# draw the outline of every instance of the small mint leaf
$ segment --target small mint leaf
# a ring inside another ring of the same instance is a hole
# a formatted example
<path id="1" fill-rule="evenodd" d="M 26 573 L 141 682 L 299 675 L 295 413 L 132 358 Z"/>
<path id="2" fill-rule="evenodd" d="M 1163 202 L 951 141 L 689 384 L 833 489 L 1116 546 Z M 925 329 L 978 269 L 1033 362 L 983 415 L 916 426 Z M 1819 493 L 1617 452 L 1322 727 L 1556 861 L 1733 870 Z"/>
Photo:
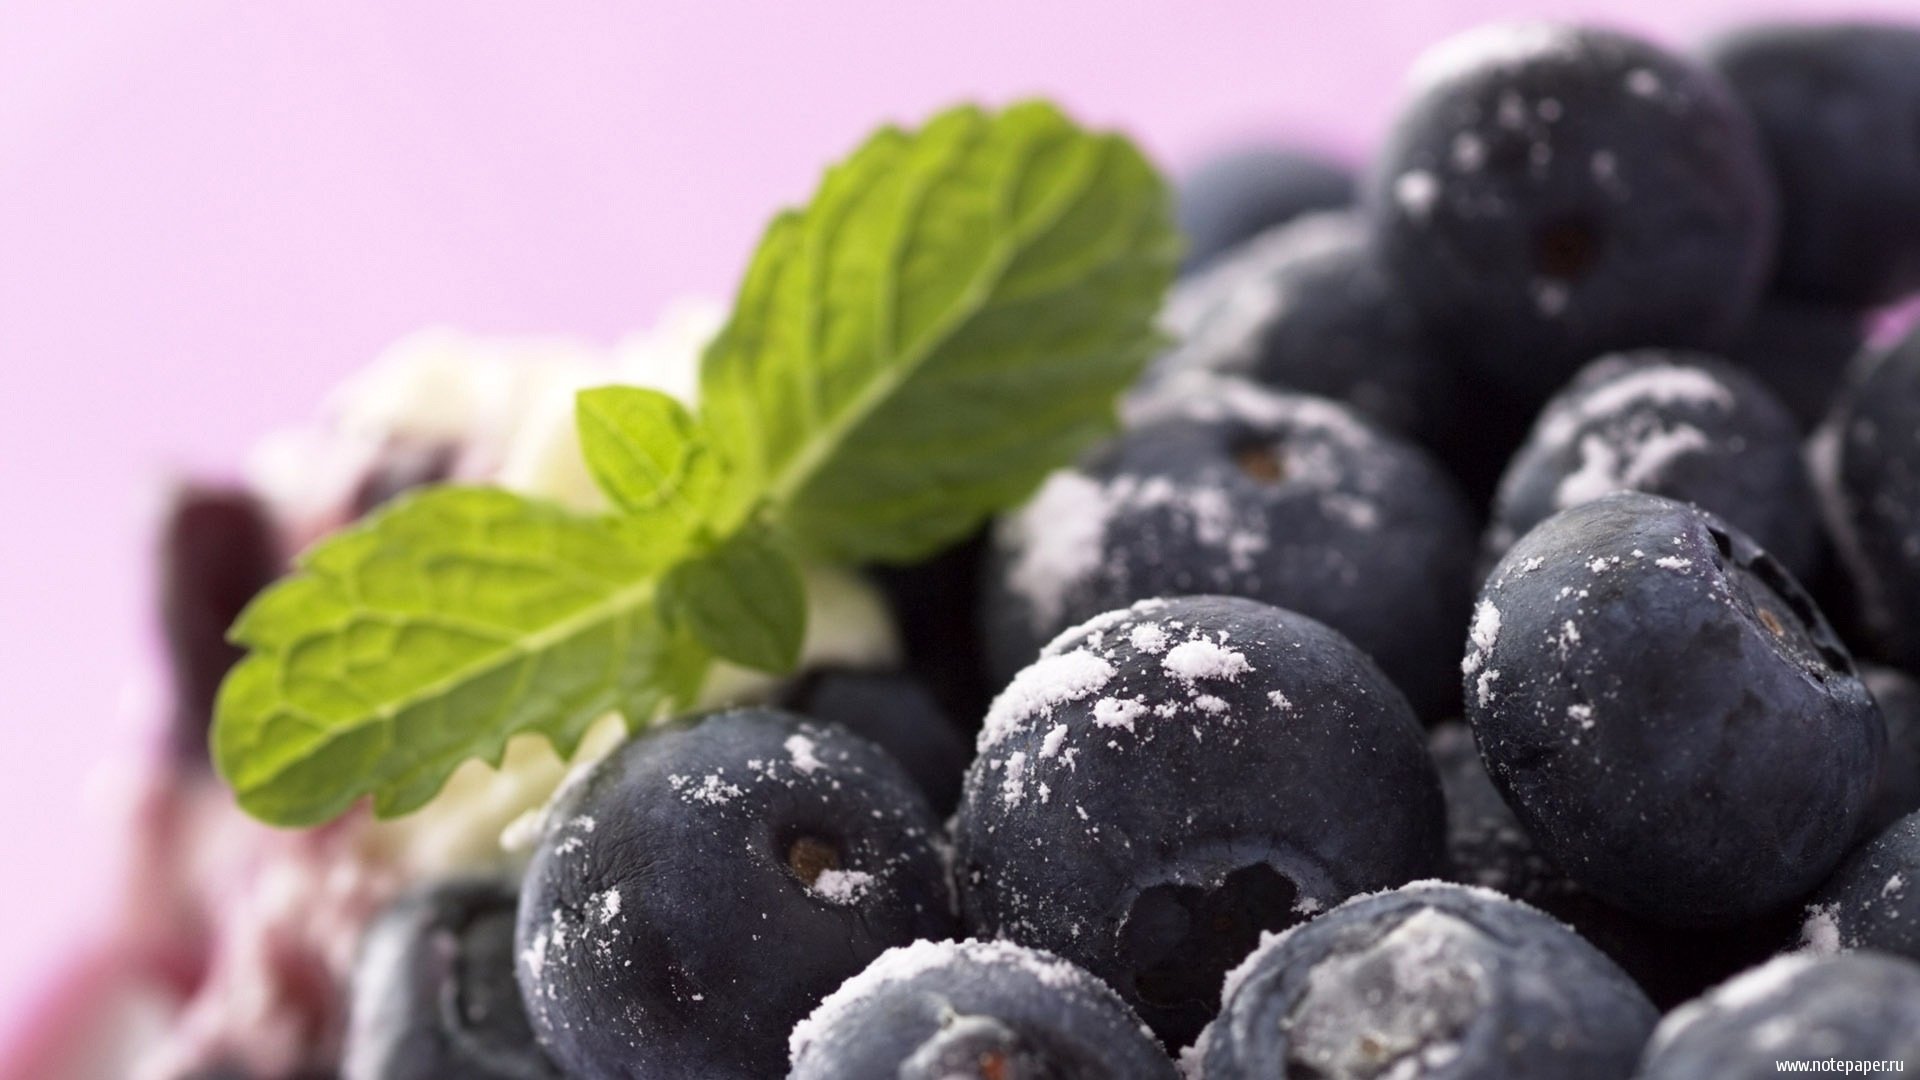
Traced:
<path id="1" fill-rule="evenodd" d="M 320 543 L 289 578 L 265 592 L 236 623 L 234 639 L 251 650 L 221 688 L 212 737 L 215 763 L 248 813 L 274 824 L 305 825 L 326 821 L 369 793 L 380 816 L 403 814 L 427 802 L 464 759 L 498 761 L 508 738 L 523 731 L 544 734 L 563 756 L 570 754 L 591 722 L 613 710 L 637 724 L 690 695 L 706 668 L 706 651 L 660 618 L 655 603 L 659 580 L 678 546 L 632 544 L 640 522 L 630 518 L 625 529 L 495 489 L 447 487 L 423 491 Z"/>
<path id="2" fill-rule="evenodd" d="M 665 509 L 691 533 L 703 523 L 721 480 L 720 468 L 692 414 L 675 398 L 655 390 L 622 386 L 609 386 L 582 391 L 576 398 L 576 422 L 585 460 L 596 481 L 615 506 L 629 514 L 648 515 Z"/>
<path id="3" fill-rule="evenodd" d="M 716 656 L 749 667 L 776 673 L 788 671 L 797 663 L 805 634 L 807 608 L 804 585 L 796 562 L 759 529 L 749 527 L 715 548 L 678 565 L 667 577 L 664 599 L 672 618 L 684 622 L 689 633 Z"/>
<path id="4" fill-rule="evenodd" d="M 1048 105 L 1034 103 L 991 114 L 969 106 L 942 114 L 915 134 L 885 129 L 828 174 L 806 211 L 782 215 L 769 229 L 741 288 L 732 318 L 703 358 L 701 414 L 730 472 L 722 502 L 733 515 L 757 506 L 811 554 L 846 560 L 911 560 L 964 536 L 987 516 L 1024 498 L 1049 472 L 1113 426 L 1113 403 L 1157 348 L 1154 320 L 1177 260 L 1178 244 L 1163 183 L 1134 147 L 1118 136 L 1082 131 Z"/>

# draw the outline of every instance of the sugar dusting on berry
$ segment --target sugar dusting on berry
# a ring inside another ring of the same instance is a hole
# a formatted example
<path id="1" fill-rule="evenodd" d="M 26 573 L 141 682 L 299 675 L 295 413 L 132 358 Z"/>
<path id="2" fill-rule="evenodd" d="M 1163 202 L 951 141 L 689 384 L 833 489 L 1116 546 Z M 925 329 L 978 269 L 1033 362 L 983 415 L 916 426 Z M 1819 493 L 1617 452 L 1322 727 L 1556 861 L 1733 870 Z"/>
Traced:
<path id="1" fill-rule="evenodd" d="M 608 889 L 597 895 L 595 899 L 595 906 L 597 910 L 599 921 L 603 924 L 612 922 L 620 913 L 622 900 L 620 891 L 616 889 Z"/>
<path id="2" fill-rule="evenodd" d="M 828 869 L 822 871 L 808 889 L 812 894 L 831 903 L 842 906 L 852 905 L 863 899 L 876 880 L 873 874 L 855 870 Z"/>
<path id="3" fill-rule="evenodd" d="M 1536 439 L 1549 448 L 1566 447 L 1582 426 L 1592 421 L 1612 418 L 1650 406 L 1684 405 L 1730 411 L 1736 403 L 1731 390 L 1711 372 L 1697 366 L 1669 363 L 1649 363 L 1622 369 L 1622 373 L 1586 391 L 1555 402 L 1541 418 Z"/>
<path id="4" fill-rule="evenodd" d="M 1018 674 L 992 703 L 977 741 L 976 752 L 984 753 L 1040 716 L 1049 715 L 1061 704 L 1086 698 L 1104 688 L 1116 673 L 1112 663 L 1087 649 L 1081 648 L 1056 655 L 1044 656 Z"/>
<path id="5" fill-rule="evenodd" d="M 918 991 L 940 995 L 940 983 L 929 978 L 942 970 L 951 970 L 957 982 L 965 969 L 994 974 L 998 982 L 1016 986 L 1023 981 L 1051 995 L 1125 1012 L 1126 1006 L 1110 988 L 1079 968 L 1048 953 L 1003 941 L 961 941 L 939 942 L 921 940 L 905 946 L 891 948 L 821 1001 L 814 1011 L 795 1026 L 789 1038 L 790 1061 L 797 1063 L 813 1046 L 833 1033 L 851 1014 L 873 1002 Z M 909 986 L 917 981 L 927 983 L 921 988 Z"/>
<path id="6" fill-rule="evenodd" d="M 1220 552 L 1233 572 L 1246 573 L 1269 544 L 1263 521 L 1217 484 L 1177 483 L 1168 477 L 1123 475 L 1100 481 L 1070 470 L 1054 474 L 1026 507 L 1003 518 L 997 534 L 998 546 L 1011 554 L 1006 580 L 1014 592 L 1026 601 L 1030 624 L 1038 629 L 1055 626 L 1065 613 L 1072 591 L 1101 572 L 1108 526 L 1118 516 L 1165 510 L 1202 545 Z"/>
<path id="7" fill-rule="evenodd" d="M 802 774 L 809 775 L 824 767 L 824 763 L 816 756 L 817 745 L 814 740 L 803 734 L 794 734 L 786 739 L 783 745 L 790 756 L 793 767 Z"/>
<path id="8" fill-rule="evenodd" d="M 1705 995 L 1674 1010 L 1658 1025 L 1649 1044 L 1649 1052 L 1657 1052 L 1690 1027 L 1709 1016 L 1739 1011 L 1761 1003 L 1784 991 L 1795 978 L 1817 961 L 1817 957 L 1808 951 L 1779 955 L 1761 966 L 1750 969 Z"/>
<path id="9" fill-rule="evenodd" d="M 1501 615 L 1499 610 L 1490 600 L 1482 599 L 1476 603 L 1469 631 L 1470 648 L 1462 661 L 1462 674 L 1470 675 L 1479 670 L 1488 659 L 1497 641 L 1501 626 Z"/>
<path id="10" fill-rule="evenodd" d="M 1077 472 L 1065 469 L 1050 476 L 1024 509 L 1001 519 L 999 543 L 1003 549 L 1018 552 L 1009 570 L 1009 584 L 1032 605 L 1035 625 L 1053 625 L 1064 612 L 1068 590 L 1098 569 L 1111 504 L 1103 484 Z"/>
<path id="11" fill-rule="evenodd" d="M 725 770 L 723 768 L 699 778 L 679 774 L 669 775 L 668 784 L 688 803 L 704 803 L 710 805 L 724 805 L 744 793 L 744 789 L 724 779 Z"/>
<path id="12" fill-rule="evenodd" d="M 1651 418 L 1641 418 L 1610 434 L 1586 434 L 1579 440 L 1580 467 L 1562 479 L 1555 492 L 1555 505 L 1563 509 L 1582 504 L 1617 490 L 1643 490 L 1664 477 L 1675 463 L 1690 454 L 1713 449 L 1713 444 L 1701 430 L 1686 423 L 1667 425 Z"/>
<path id="13" fill-rule="evenodd" d="M 1826 956 L 1838 954 L 1844 948 L 1838 920 L 1838 905 L 1815 905 L 1809 906 L 1808 915 L 1801 928 L 1801 951 L 1816 956 Z"/>
<path id="14" fill-rule="evenodd" d="M 1129 732 L 1134 731 L 1134 720 L 1148 710 L 1138 698 L 1123 699 L 1109 697 L 1101 699 L 1095 703 L 1093 719 L 1096 726 L 1125 728 Z"/>
<path id="15" fill-rule="evenodd" d="M 1161 666 L 1165 671 L 1186 683 L 1207 679 L 1221 679 L 1232 682 L 1252 668 L 1244 654 L 1209 640 L 1197 638 L 1171 648 L 1162 659 Z"/>

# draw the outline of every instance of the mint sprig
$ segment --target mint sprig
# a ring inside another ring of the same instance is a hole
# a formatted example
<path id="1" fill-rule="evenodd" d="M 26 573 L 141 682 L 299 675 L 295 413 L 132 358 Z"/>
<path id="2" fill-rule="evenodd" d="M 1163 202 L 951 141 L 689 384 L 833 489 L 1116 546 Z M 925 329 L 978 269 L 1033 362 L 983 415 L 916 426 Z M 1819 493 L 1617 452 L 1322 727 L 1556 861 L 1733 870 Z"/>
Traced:
<path id="1" fill-rule="evenodd" d="M 751 263 L 729 322 L 704 356 L 698 413 L 655 391 L 615 386 L 582 393 L 576 413 L 585 460 L 616 511 L 589 517 L 493 488 L 429 488 L 320 543 L 240 617 L 232 637 L 250 650 L 222 687 L 212 736 L 215 762 L 247 812 L 278 825 L 327 821 L 367 794 L 382 817 L 422 806 L 467 758 L 498 762 L 511 735 L 541 733 L 566 757 L 595 718 L 618 710 L 634 728 L 693 699 L 715 658 L 776 672 L 796 663 L 806 625 L 799 559 L 907 561 L 933 553 L 1031 492 L 1043 476 L 1112 426 L 1114 401 L 1158 344 L 1152 323 L 1178 254 L 1164 184 L 1123 137 L 1080 129 L 1047 104 L 1028 103 L 995 114 L 963 106 L 913 132 L 885 128 L 828 174 L 808 207 L 775 218 Z"/>

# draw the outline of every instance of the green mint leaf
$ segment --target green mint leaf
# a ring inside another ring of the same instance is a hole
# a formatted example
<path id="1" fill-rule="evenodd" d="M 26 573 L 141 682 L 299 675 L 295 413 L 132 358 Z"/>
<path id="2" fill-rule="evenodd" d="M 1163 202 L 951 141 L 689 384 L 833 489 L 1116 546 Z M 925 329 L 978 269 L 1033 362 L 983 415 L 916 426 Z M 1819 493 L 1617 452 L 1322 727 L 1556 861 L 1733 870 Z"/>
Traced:
<path id="1" fill-rule="evenodd" d="M 1084 130 L 1037 102 L 995 113 L 961 107 L 911 133 L 885 128 L 828 174 L 808 207 L 776 217 L 751 263 L 729 322 L 704 355 L 698 413 L 657 392 L 613 386 L 581 393 L 575 410 L 583 455 L 617 513 L 588 517 L 494 489 L 427 489 L 324 541 L 241 615 L 232 637 L 250 651 L 221 687 L 212 739 L 215 762 L 248 813 L 283 826 L 319 823 L 367 795 L 387 817 L 422 806 L 469 757 L 497 762 L 511 736 L 537 732 L 570 757 L 589 724 L 611 709 L 636 726 L 695 697 L 715 658 L 775 672 L 793 667 L 805 636 L 806 598 L 795 556 L 854 561 L 915 559 L 963 536 L 1114 425 L 1114 402 L 1159 344 L 1152 325 L 1179 254 L 1165 186 L 1124 138 Z"/>
<path id="2" fill-rule="evenodd" d="M 212 737 L 215 763 L 249 814 L 279 825 L 325 822 L 368 793 L 381 817 L 407 813 L 435 795 L 454 768 L 470 757 L 497 762 L 510 735 L 541 732 L 567 757 L 592 721 L 614 709 L 638 725 L 666 704 L 690 697 L 706 669 L 705 651 L 658 616 L 655 592 L 678 546 L 637 543 L 644 522 L 631 519 L 623 528 L 494 489 L 449 487 L 424 491 L 321 543 L 289 578 L 270 589 L 243 613 L 232 636 L 251 651 L 222 686 Z"/>
<path id="3" fill-rule="evenodd" d="M 764 531 L 749 527 L 715 548 L 676 566 L 666 579 L 663 602 L 674 619 L 682 620 L 693 637 L 718 657 L 749 667 L 772 672 L 789 671 L 798 661 L 806 626 L 806 595 L 798 565 Z"/>
<path id="4" fill-rule="evenodd" d="M 944 113 L 914 135 L 885 129 L 828 174 L 808 208 L 776 218 L 749 269 L 730 321 L 703 358 L 701 411 L 715 447 L 730 467 L 721 504 L 725 515 L 765 514 L 812 554 L 847 560 L 911 560 L 960 538 L 992 513 L 1024 498 L 1046 474 L 1112 427 L 1114 399 L 1137 374 L 1158 344 L 1152 324 L 1178 255 L 1164 184 L 1135 148 L 1119 136 L 1084 132 L 1047 105 L 1034 102 L 993 114 L 966 107 Z"/>
<path id="5" fill-rule="evenodd" d="M 691 532 L 704 522 L 722 479 L 718 463 L 695 419 L 679 401 L 662 392 L 637 387 L 611 386 L 582 391 L 576 398 L 576 421 L 583 453 L 591 474 L 616 507 L 629 514 L 648 515 L 664 510 Z"/>

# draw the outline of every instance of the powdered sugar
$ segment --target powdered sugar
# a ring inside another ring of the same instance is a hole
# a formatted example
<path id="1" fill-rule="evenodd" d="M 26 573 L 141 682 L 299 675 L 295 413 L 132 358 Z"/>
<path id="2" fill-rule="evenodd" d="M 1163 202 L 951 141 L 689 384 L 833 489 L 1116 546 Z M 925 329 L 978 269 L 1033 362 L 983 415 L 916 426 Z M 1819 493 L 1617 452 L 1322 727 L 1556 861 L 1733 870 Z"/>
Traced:
<path id="1" fill-rule="evenodd" d="M 873 874 L 855 870 L 828 869 L 821 872 L 809 888 L 812 894 L 838 906 L 850 906 L 862 900 L 876 880 Z"/>
<path id="2" fill-rule="evenodd" d="M 1036 717 L 1049 714 L 1062 703 L 1084 699 L 1104 688 L 1114 675 L 1115 669 L 1108 660 L 1084 648 L 1055 655 L 1043 656 L 1018 674 L 992 704 L 977 742 L 976 751 L 984 753 Z"/>
<path id="3" fill-rule="evenodd" d="M 1008 570 L 1008 582 L 1031 606 L 1035 625 L 1048 626 L 1056 624 L 1064 612 L 1067 594 L 1075 585 L 1089 578 L 1099 567 L 1104 536 L 1112 504 L 1105 487 L 1098 481 L 1070 469 L 1053 473 L 1023 510 L 1003 518 L 999 540 L 1001 548 L 1016 553 Z"/>
<path id="4" fill-rule="evenodd" d="M 1172 647 L 1162 659 L 1161 666 L 1166 672 L 1187 683 L 1208 679 L 1221 679 L 1231 682 L 1252 668 L 1244 654 L 1212 641 L 1197 638 Z"/>
<path id="5" fill-rule="evenodd" d="M 1056 724 L 1051 728 L 1043 739 L 1039 754 L 1041 759 L 1050 759 L 1056 756 L 1065 742 L 1070 729 L 1064 724 Z"/>
<path id="6" fill-rule="evenodd" d="M 1811 905 L 1808 910 L 1808 915 L 1801 929 L 1801 941 L 1802 951 L 1815 956 L 1826 956 L 1838 954 L 1844 947 L 1837 916 L 1837 905 Z"/>
<path id="7" fill-rule="evenodd" d="M 688 804 L 724 805 L 742 794 L 744 789 L 738 785 L 727 781 L 724 777 L 725 769 L 718 769 L 713 773 L 698 778 L 677 773 L 668 777 L 669 786 Z"/>
<path id="8" fill-rule="evenodd" d="M 1582 423 L 1593 420 L 1614 417 L 1645 405 L 1662 406 L 1680 404 L 1729 410 L 1735 405 L 1732 393 L 1716 376 L 1703 368 L 1663 363 L 1650 363 L 1630 369 L 1580 395 L 1573 401 L 1561 401 L 1543 416 L 1537 440 L 1551 449 L 1566 445 Z"/>
<path id="9" fill-rule="evenodd" d="M 1129 635 L 1130 642 L 1137 651 L 1152 655 L 1157 655 L 1165 650 L 1169 643 L 1169 635 L 1163 627 L 1149 622 L 1142 622 L 1133 627 Z"/>
<path id="10" fill-rule="evenodd" d="M 796 1062 L 843 1023 L 849 1015 L 867 1003 L 902 992 L 906 984 L 941 969 L 966 967 L 999 971 L 1001 981 L 1015 987 L 1023 980 L 1054 994 L 1099 1000 L 1110 1007 L 1121 1005 L 1113 991 L 1073 965 L 1050 954 L 1004 941 L 923 941 L 887 950 L 858 974 L 850 977 L 794 1027 L 789 1039 L 789 1058 Z"/>
<path id="11" fill-rule="evenodd" d="M 1660 479 L 1674 462 L 1688 454 L 1712 448 L 1710 441 L 1697 427 L 1686 424 L 1639 423 L 1610 437 L 1596 432 L 1582 436 L 1579 443 L 1580 467 L 1561 481 L 1555 492 L 1555 505 L 1564 510 L 1618 490 L 1643 490 L 1645 486 Z"/>
<path id="12" fill-rule="evenodd" d="M 1481 673 L 1476 680 L 1475 685 L 1476 703 L 1483 707 L 1489 705 L 1494 696 L 1494 684 L 1500 677 L 1501 673 L 1497 670 L 1490 669 Z"/>
<path id="13" fill-rule="evenodd" d="M 803 775 L 809 775 L 826 766 L 816 755 L 817 745 L 811 738 L 801 734 L 795 734 L 788 737 L 783 745 L 790 756 L 793 767 Z"/>
<path id="14" fill-rule="evenodd" d="M 1134 729 L 1134 720 L 1147 711 L 1145 706 L 1138 698 L 1122 699 L 1109 697 L 1101 699 L 1095 703 L 1093 718 L 1097 726 L 1123 728 L 1131 733 Z"/>
<path id="15" fill-rule="evenodd" d="M 1011 553 L 1007 579 L 1013 591 L 1027 602 L 1030 625 L 1037 629 L 1052 628 L 1065 614 L 1072 591 L 1101 573 L 1108 527 L 1117 515 L 1162 510 L 1172 513 L 1199 543 L 1221 552 L 1235 572 L 1248 572 L 1269 543 L 1264 521 L 1257 513 L 1243 513 L 1228 492 L 1217 486 L 1200 483 L 1176 483 L 1167 477 L 1124 474 L 1102 481 L 1071 470 L 1054 474 L 1029 504 L 1003 520 L 997 539 L 1002 549 Z"/>
<path id="16" fill-rule="evenodd" d="M 619 916 L 622 904 L 622 897 L 619 889 L 607 889 L 595 897 L 594 904 L 599 922 L 603 925 L 610 923 Z"/>
<path id="17" fill-rule="evenodd" d="M 1489 600 L 1482 599 L 1476 603 L 1469 631 L 1469 650 L 1462 659 L 1461 668 L 1463 674 L 1472 675 L 1486 663 L 1497 641 L 1501 626 L 1501 616 L 1497 607 Z"/>

